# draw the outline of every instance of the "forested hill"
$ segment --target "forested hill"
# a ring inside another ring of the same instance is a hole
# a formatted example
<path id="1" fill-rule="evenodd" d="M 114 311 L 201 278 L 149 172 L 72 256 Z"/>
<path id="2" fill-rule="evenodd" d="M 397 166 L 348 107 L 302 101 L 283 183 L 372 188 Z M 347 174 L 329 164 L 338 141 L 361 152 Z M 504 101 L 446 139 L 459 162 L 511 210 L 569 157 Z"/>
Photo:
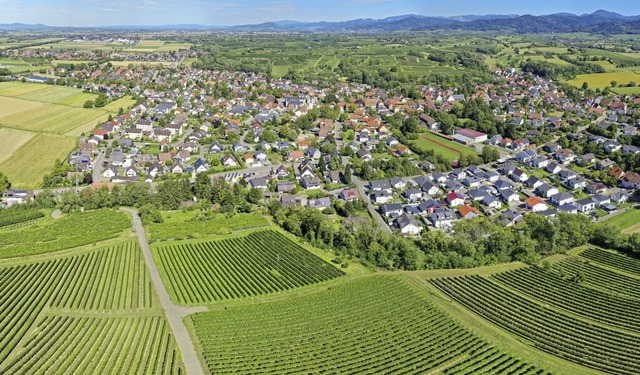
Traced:
<path id="1" fill-rule="evenodd" d="M 529 15 L 486 15 L 480 16 L 472 15 L 448 17 L 440 17 L 410 14 L 389 17 L 382 19 L 358 19 L 336 22 L 311 22 L 281 21 L 232 26 L 182 25 L 140 26 L 116 26 L 99 28 L 113 30 L 122 29 L 131 30 L 135 29 L 146 30 L 203 30 L 235 32 L 363 32 L 433 31 L 444 30 L 492 31 L 515 33 L 553 33 L 576 32 L 611 33 L 640 33 L 640 16 L 626 16 L 604 10 L 599 10 L 593 13 L 580 15 L 564 13 L 537 16 Z M 31 30 L 62 29 L 62 28 L 43 25 L 13 24 L 0 24 L 0 30 Z"/>

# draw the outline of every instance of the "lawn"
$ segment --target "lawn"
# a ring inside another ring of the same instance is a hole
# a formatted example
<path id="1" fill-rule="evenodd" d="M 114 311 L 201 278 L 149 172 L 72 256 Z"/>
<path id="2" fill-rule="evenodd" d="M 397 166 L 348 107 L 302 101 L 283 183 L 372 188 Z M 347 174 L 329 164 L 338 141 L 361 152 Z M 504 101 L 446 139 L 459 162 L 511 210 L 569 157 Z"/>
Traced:
<path id="1" fill-rule="evenodd" d="M 617 228 L 626 233 L 631 233 L 640 231 L 640 209 L 636 208 L 632 208 L 622 213 L 612 217 L 602 222 L 612 225 Z"/>
<path id="2" fill-rule="evenodd" d="M 76 145 L 77 138 L 50 134 L 37 134 L 32 138 L 16 150 L 10 156 L 0 163 L 0 171 L 7 175 L 12 184 L 16 188 L 33 189 L 39 187 L 45 174 L 50 173 L 56 159 L 65 160 Z"/>
<path id="3" fill-rule="evenodd" d="M 457 143 L 438 136 L 432 133 L 420 133 L 418 139 L 413 141 L 413 144 L 422 149 L 432 150 L 437 154 L 439 154 L 450 160 L 457 160 L 460 154 L 469 155 L 478 155 L 473 149 Z"/>
<path id="4" fill-rule="evenodd" d="M 34 133 L 17 130 L 13 129 L 5 128 L 0 128 L 0 163 L 7 159 L 17 150 L 35 136 Z"/>
<path id="5" fill-rule="evenodd" d="M 640 83 L 640 75 L 634 72 L 613 72 L 609 73 L 586 74 L 579 75 L 573 80 L 567 82 L 577 87 L 581 87 L 585 81 L 589 86 L 589 88 L 594 89 L 599 88 L 601 89 L 611 85 L 611 81 L 615 81 L 620 85 L 625 85 L 630 82 Z"/>
<path id="6" fill-rule="evenodd" d="M 154 223 L 147 225 L 146 231 L 151 241 L 179 240 L 181 239 L 200 238 L 212 235 L 229 233 L 230 231 L 258 227 L 268 226 L 269 222 L 261 214 L 257 213 L 248 214 L 242 213 L 229 217 L 224 214 L 215 214 L 208 216 L 199 211 L 174 211 L 161 213 L 165 223 Z"/>

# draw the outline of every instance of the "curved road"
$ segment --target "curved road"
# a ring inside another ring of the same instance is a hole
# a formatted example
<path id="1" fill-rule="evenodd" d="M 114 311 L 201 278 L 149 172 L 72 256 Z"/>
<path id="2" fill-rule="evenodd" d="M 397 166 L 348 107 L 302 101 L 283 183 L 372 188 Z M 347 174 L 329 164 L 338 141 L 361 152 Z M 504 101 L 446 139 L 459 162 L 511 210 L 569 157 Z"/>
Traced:
<path id="1" fill-rule="evenodd" d="M 158 269 L 152 256 L 139 215 L 137 210 L 128 208 L 122 209 L 131 213 L 133 217 L 133 228 L 137 235 L 150 276 L 160 301 L 175 337 L 176 342 L 180 350 L 187 374 L 190 375 L 205 375 L 189 333 L 184 324 L 183 319 L 188 315 L 208 310 L 204 307 L 187 307 L 179 306 L 173 303 L 170 298 L 159 274 Z"/>

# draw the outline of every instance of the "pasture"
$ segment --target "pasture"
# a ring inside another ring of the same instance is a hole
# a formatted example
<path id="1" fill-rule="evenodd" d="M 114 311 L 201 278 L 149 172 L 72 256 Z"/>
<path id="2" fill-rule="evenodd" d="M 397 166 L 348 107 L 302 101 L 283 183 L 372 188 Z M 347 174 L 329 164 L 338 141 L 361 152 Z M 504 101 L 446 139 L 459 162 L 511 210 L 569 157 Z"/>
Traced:
<path id="1" fill-rule="evenodd" d="M 204 362 L 211 373 L 246 373 L 259 374 L 282 373 L 455 373 L 460 374 L 495 373 L 546 374 L 546 372 L 483 341 L 451 319 L 432 304 L 424 294 L 399 276 L 374 276 L 355 280 L 290 300 L 233 306 L 217 311 L 199 313 L 190 318 L 203 351 Z"/>
<path id="2" fill-rule="evenodd" d="M 0 164 L 0 171 L 7 175 L 13 186 L 17 188 L 33 189 L 41 185 L 43 176 L 50 172 L 56 160 L 66 160 L 70 151 L 77 145 L 77 139 L 74 137 L 63 136 L 51 134 L 38 133 L 2 161 Z"/>
<path id="3" fill-rule="evenodd" d="M 440 155 L 449 160 L 459 160 L 460 154 L 467 155 L 477 155 L 474 149 L 438 136 L 429 132 L 418 134 L 418 139 L 412 141 L 413 144 L 419 148 L 427 150 L 433 150 L 436 155 Z"/>
<path id="4" fill-rule="evenodd" d="M 254 297 L 293 289 L 333 279 L 345 274 L 341 271 L 312 254 L 280 233 L 270 230 L 266 230 L 219 240 L 192 242 L 179 242 L 154 246 L 154 255 L 163 272 L 168 291 L 178 303 L 188 305 L 213 303 L 218 301 Z"/>
<path id="5" fill-rule="evenodd" d="M 603 223 L 609 224 L 626 233 L 632 233 L 638 229 L 638 224 L 640 224 L 640 208 L 631 208 L 626 211 L 616 215 L 603 221 Z"/>

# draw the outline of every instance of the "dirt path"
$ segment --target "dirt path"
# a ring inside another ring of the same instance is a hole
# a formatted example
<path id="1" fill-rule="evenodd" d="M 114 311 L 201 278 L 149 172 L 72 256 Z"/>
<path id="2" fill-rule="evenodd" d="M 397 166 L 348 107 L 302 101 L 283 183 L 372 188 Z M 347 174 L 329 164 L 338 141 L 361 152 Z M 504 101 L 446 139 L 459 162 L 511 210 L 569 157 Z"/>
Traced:
<path id="1" fill-rule="evenodd" d="M 161 279 L 156 265 L 151 253 L 137 210 L 131 209 L 123 209 L 133 214 L 133 228 L 137 235 L 151 279 L 170 325 L 182 356 L 187 375 L 205 375 L 196 351 L 194 345 L 183 320 L 186 316 L 199 312 L 207 311 L 208 309 L 204 307 L 185 307 L 176 305 L 171 301 L 168 293 Z"/>
<path id="2" fill-rule="evenodd" d="M 63 215 L 63 214 L 61 210 L 54 210 L 51 215 L 53 219 L 60 219 Z"/>

